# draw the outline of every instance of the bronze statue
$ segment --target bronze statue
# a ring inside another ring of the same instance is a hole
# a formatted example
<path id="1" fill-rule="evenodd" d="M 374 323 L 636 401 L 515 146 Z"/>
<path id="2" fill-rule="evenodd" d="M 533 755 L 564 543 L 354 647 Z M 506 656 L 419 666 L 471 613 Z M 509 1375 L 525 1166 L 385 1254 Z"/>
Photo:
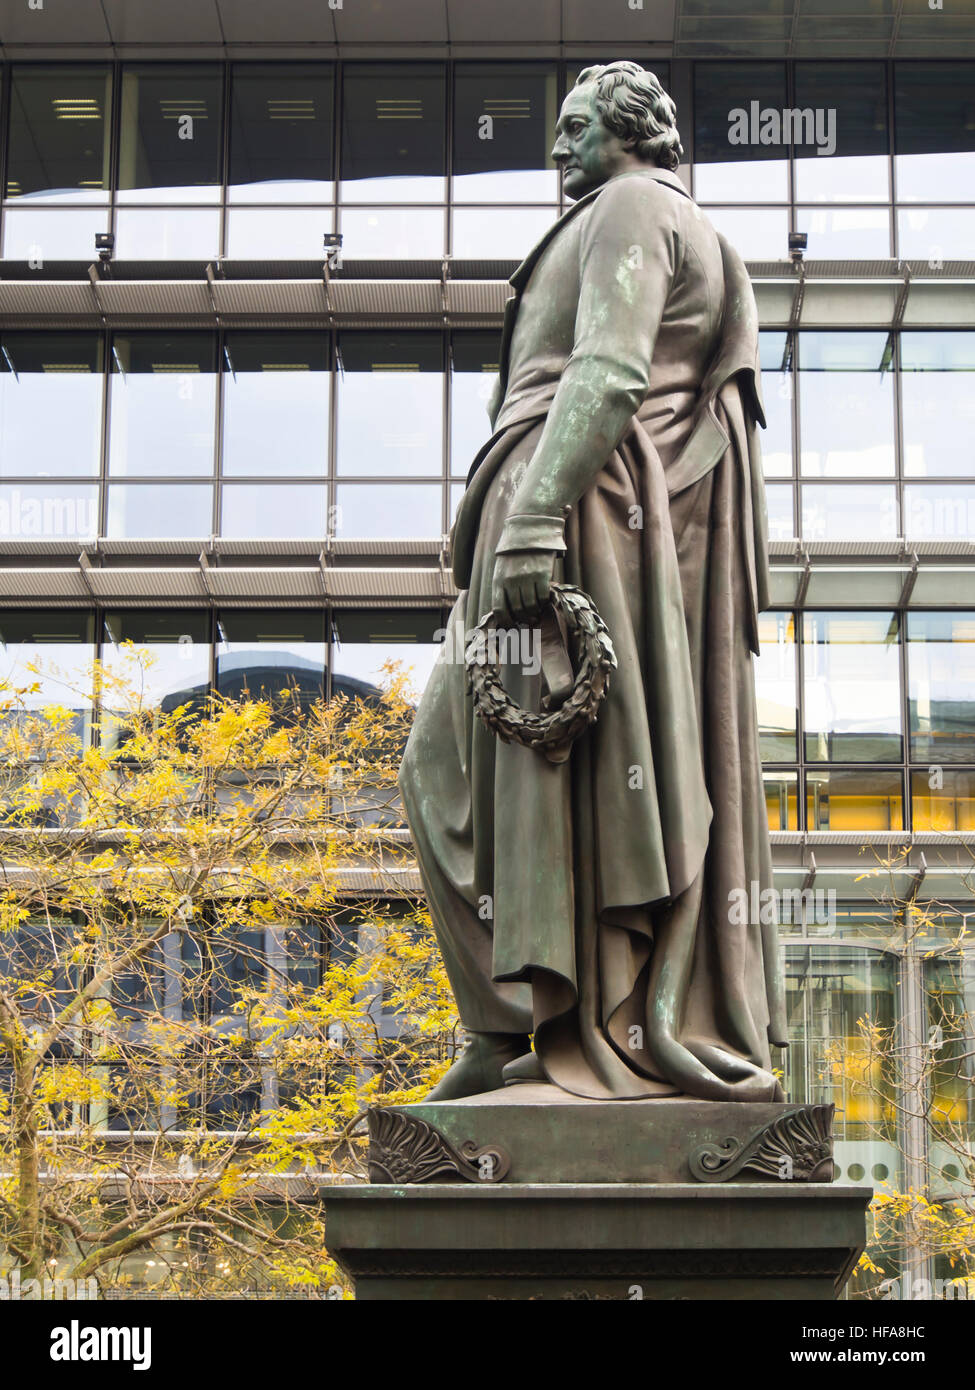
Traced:
<path id="1" fill-rule="evenodd" d="M 776 929 L 730 907 L 759 900 L 772 881 L 751 660 L 768 588 L 765 501 L 757 434 L 762 417 L 754 296 L 742 261 L 699 210 L 675 172 L 682 152 L 673 103 L 653 75 L 631 62 L 584 70 L 561 110 L 553 152 L 573 202 L 512 277 L 490 437 L 474 460 L 451 540 L 457 598 L 445 645 L 419 707 L 399 777 L 419 865 L 469 1045 L 429 1098 L 452 1099 L 523 1081 L 548 1081 L 577 1096 L 616 1099 L 685 1095 L 714 1100 L 780 1101 L 768 1045 L 784 1045 L 786 1031 Z M 461 653 L 482 616 L 541 631 L 543 666 L 508 662 L 503 677 L 509 697 L 526 711 L 557 707 L 570 684 L 551 602 L 553 582 L 588 596 L 606 627 L 616 662 L 593 724 L 553 753 L 501 739 L 475 714 Z"/>

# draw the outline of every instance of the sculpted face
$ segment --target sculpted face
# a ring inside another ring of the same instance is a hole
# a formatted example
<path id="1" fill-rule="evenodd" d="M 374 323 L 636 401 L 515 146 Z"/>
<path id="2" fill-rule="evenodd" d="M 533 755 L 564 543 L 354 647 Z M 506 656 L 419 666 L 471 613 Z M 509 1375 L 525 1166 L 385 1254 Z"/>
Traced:
<path id="1" fill-rule="evenodd" d="M 569 198 L 578 199 L 618 174 L 644 166 L 645 162 L 639 158 L 624 140 L 606 127 L 596 107 L 594 84 L 587 84 L 570 92 L 563 105 L 556 128 L 557 138 L 552 151 L 553 160 L 564 170 L 564 187 Z"/>

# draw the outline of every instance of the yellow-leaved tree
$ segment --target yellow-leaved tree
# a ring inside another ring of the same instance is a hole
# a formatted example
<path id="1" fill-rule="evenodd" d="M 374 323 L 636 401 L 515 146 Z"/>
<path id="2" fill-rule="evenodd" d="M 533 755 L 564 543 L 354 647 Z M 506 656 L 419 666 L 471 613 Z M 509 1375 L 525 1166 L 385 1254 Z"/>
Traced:
<path id="1" fill-rule="evenodd" d="M 95 694 L 90 730 L 83 735 L 70 704 L 37 708 L 38 685 L 0 689 L 0 1274 L 28 1289 L 124 1296 L 146 1282 L 160 1297 L 307 1291 L 339 1297 L 345 1288 L 324 1244 L 322 1184 L 363 1173 L 363 1107 L 418 1099 L 451 1063 L 460 1032 L 428 916 L 403 890 L 406 847 L 394 779 L 413 710 L 406 675 L 391 666 L 375 699 L 310 700 L 295 689 L 240 700 L 209 694 L 167 711 L 142 699 L 147 654 L 131 648 L 123 671 L 97 666 L 80 678 Z"/>

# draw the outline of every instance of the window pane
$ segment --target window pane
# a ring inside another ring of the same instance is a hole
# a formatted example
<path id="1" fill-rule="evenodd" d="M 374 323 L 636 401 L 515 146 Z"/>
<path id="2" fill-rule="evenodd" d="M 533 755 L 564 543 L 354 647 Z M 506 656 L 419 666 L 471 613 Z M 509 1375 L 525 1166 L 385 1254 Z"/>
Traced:
<path id="1" fill-rule="evenodd" d="M 933 333 L 904 333 L 901 337 L 901 387 L 903 422 L 904 472 L 907 477 L 975 475 L 975 333 Z"/>
<path id="2" fill-rule="evenodd" d="M 788 540 L 794 537 L 796 530 L 793 505 L 793 488 L 791 484 L 766 484 L 766 499 L 770 540 Z"/>
<path id="3" fill-rule="evenodd" d="M 142 696 L 142 708 L 158 708 L 167 714 L 186 704 L 201 705 L 209 689 L 210 673 L 210 614 L 197 610 L 164 610 L 111 611 L 105 615 L 102 659 L 106 670 Z M 102 733 L 111 744 L 117 742 L 122 731 L 119 725 L 108 721 Z"/>
<path id="4" fill-rule="evenodd" d="M 441 474 L 443 467 L 443 343 L 439 333 L 405 332 L 396 335 L 348 332 L 339 335 L 342 372 L 338 380 L 337 472 L 341 475 L 410 475 Z"/>
<path id="5" fill-rule="evenodd" d="M 938 766 L 944 763 L 975 762 L 975 613 L 909 613 L 908 620 L 909 709 L 912 760 Z"/>
<path id="6" fill-rule="evenodd" d="M 558 104 L 557 70 L 554 64 L 458 63 L 455 69 L 454 104 L 453 193 L 454 201 L 553 202 L 558 198 L 558 175 L 550 153 L 554 143 Z"/>
<path id="7" fill-rule="evenodd" d="M 250 65 L 233 67 L 228 198 L 232 201 L 285 202 L 330 201 L 333 195 L 333 73 L 330 64 Z"/>
<path id="8" fill-rule="evenodd" d="M 108 537 L 151 539 L 205 538 L 212 534 L 212 486 L 195 484 L 125 484 L 115 483 L 108 488 Z"/>
<path id="9" fill-rule="evenodd" d="M 330 384 L 328 337 L 321 332 L 261 333 L 229 332 L 225 340 L 223 382 L 223 474 L 280 477 L 305 475 L 324 478 L 327 473 Z"/>
<path id="10" fill-rule="evenodd" d="M 886 75 L 883 63 L 826 63 L 798 62 L 795 67 L 795 106 L 801 110 L 817 112 L 817 144 L 796 144 L 796 183 L 799 200 L 835 202 L 886 201 L 889 197 Z M 821 137 L 832 129 L 832 140 L 825 144 Z M 820 155 L 817 148 L 830 152 Z"/>
<path id="11" fill-rule="evenodd" d="M 801 490 L 801 522 L 803 539 L 814 540 L 890 539 L 898 535 L 896 490 L 893 484 L 847 484 L 805 484 Z"/>
<path id="12" fill-rule="evenodd" d="M 930 485 L 911 484 L 904 488 L 904 536 L 911 539 L 957 539 L 968 540 L 975 537 L 975 485 L 942 483 Z"/>
<path id="13" fill-rule="evenodd" d="M 841 1181 L 888 1180 L 897 1187 L 901 1163 L 896 1131 L 896 1111 L 887 1098 L 898 1080 L 889 1057 L 878 1062 L 860 1025 L 864 1022 L 889 1031 L 895 1023 L 896 960 L 880 951 L 850 945 L 818 943 L 814 946 L 786 945 L 785 964 L 789 1046 L 783 1053 L 784 1085 L 793 1102 L 835 1104 L 834 1157 Z"/>
<path id="14" fill-rule="evenodd" d="M 769 827 L 770 831 L 798 831 L 797 773 L 765 772 L 763 778 Z"/>
<path id="15" fill-rule="evenodd" d="M 227 259 L 250 260 L 277 259 L 322 260 L 324 255 L 324 235 L 333 231 L 334 215 L 331 208 L 282 208 L 271 209 L 241 208 L 229 210 L 227 217 Z"/>
<path id="16" fill-rule="evenodd" d="M 902 62 L 895 65 L 896 184 L 898 201 L 956 201 L 970 196 L 975 184 L 975 123 L 971 118 L 972 93 L 975 88 L 975 63 L 937 63 Z"/>
<path id="17" fill-rule="evenodd" d="M 807 829 L 811 831 L 878 831 L 903 829 L 903 794 L 901 773 L 890 771 L 844 771 L 831 770 L 826 772 L 807 772 Z"/>
<path id="18" fill-rule="evenodd" d="M 153 209 L 122 209 L 116 215 L 116 257 L 121 260 L 170 260 L 209 261 L 215 259 L 220 250 L 220 215 L 218 210 L 157 208 Z"/>
<path id="19" fill-rule="evenodd" d="M 39 267 L 49 261 L 95 259 L 95 235 L 108 229 L 108 210 L 70 210 L 43 208 L 9 207 L 3 213 L 3 255 L 6 259 L 28 261 Z"/>
<path id="20" fill-rule="evenodd" d="M 890 215 L 887 208 L 797 208 L 796 226 L 798 231 L 806 233 L 809 239 L 807 253 L 808 259 L 888 259 L 891 252 L 890 227 Z"/>
<path id="21" fill-rule="evenodd" d="M 99 471 L 103 382 L 103 339 L 99 334 L 37 333 L 13 333 L 0 336 L 0 476 L 96 476 Z"/>
<path id="22" fill-rule="evenodd" d="M 924 960 L 927 1039 L 932 1056 L 930 1065 L 929 1160 L 938 1189 L 953 1192 L 959 1202 L 966 1202 L 970 1193 L 967 1157 L 975 1140 L 975 1094 L 972 1059 L 975 1054 L 975 963 L 968 952 Z M 963 1279 L 956 1296 L 972 1297 L 972 1278 L 970 1262 L 965 1279 L 965 1264 L 951 1261 L 943 1254 L 937 1274 L 948 1280 Z M 956 930 L 960 937 L 967 925 L 958 920 Z"/>
<path id="23" fill-rule="evenodd" d="M 12 73 L 9 145 L 6 197 L 30 196 L 33 202 L 46 197 L 76 201 L 105 200 L 109 186 L 109 120 L 111 112 L 111 75 L 109 67 L 59 67 L 15 66 Z"/>
<path id="24" fill-rule="evenodd" d="M 168 476 L 213 474 L 216 386 L 214 337 L 208 333 L 144 334 L 115 334 L 112 353 L 109 469 L 114 476 Z"/>
<path id="25" fill-rule="evenodd" d="M 760 656 L 755 659 L 755 676 L 761 756 L 765 762 L 787 762 L 796 760 L 798 714 L 796 670 L 795 619 L 793 613 L 775 612 L 763 614 L 759 619 Z"/>
<path id="26" fill-rule="evenodd" d="M 449 470 L 452 474 L 465 477 L 477 453 L 490 436 L 491 430 L 487 409 L 497 375 L 500 340 L 498 333 L 461 332 L 453 333 L 452 342 L 451 402 L 450 409 L 451 430 Z"/>
<path id="27" fill-rule="evenodd" d="M 21 482 L 0 485 L 0 536 L 16 538 L 51 538 L 90 539 L 98 534 L 99 507 L 98 484 Z"/>
<path id="28" fill-rule="evenodd" d="M 443 66 L 436 64 L 380 65 L 350 64 L 345 69 L 343 84 L 341 198 L 354 201 L 443 202 L 445 194 L 445 83 Z"/>
<path id="29" fill-rule="evenodd" d="M 228 483 L 223 487 L 220 532 L 224 537 L 267 539 L 288 539 L 298 537 L 325 538 L 327 489 L 325 484 Z"/>
<path id="30" fill-rule="evenodd" d="M 915 832 L 930 831 L 949 834 L 955 832 L 975 832 L 975 772 L 968 770 L 943 770 L 939 765 L 929 770 L 912 772 L 912 828 Z"/>
<path id="31" fill-rule="evenodd" d="M 0 680 L 15 686 L 34 686 L 38 688 L 23 696 L 24 703 L 29 710 L 39 710 L 50 705 L 61 706 L 73 712 L 71 730 L 76 736 L 87 740 L 91 718 L 91 676 L 86 674 L 94 658 L 93 621 L 89 613 L 13 610 L 0 611 Z"/>
<path id="32" fill-rule="evenodd" d="M 792 475 L 792 413 L 793 383 L 791 371 L 782 371 L 787 335 L 781 332 L 764 332 L 759 335 L 762 376 L 762 393 L 767 427 L 760 437 L 763 470 L 766 477 L 788 477 Z"/>
<path id="33" fill-rule="evenodd" d="M 247 693 L 253 698 L 274 698 L 284 689 L 297 689 L 304 698 L 313 700 L 323 697 L 325 676 L 324 614 L 319 610 L 297 611 L 269 610 L 226 610 L 221 612 L 218 625 L 217 664 L 217 687 L 223 693 L 239 699 Z"/>
<path id="34" fill-rule="evenodd" d="M 558 207 L 554 206 L 546 208 L 501 209 L 486 208 L 457 210 L 453 214 L 452 256 L 457 259 L 479 259 L 522 260 L 558 217 Z"/>
<path id="35" fill-rule="evenodd" d="M 744 260 L 782 260 L 788 255 L 788 215 L 785 210 L 763 209 L 745 209 L 705 207 L 704 211 L 718 232 L 727 238 Z"/>
<path id="36" fill-rule="evenodd" d="M 340 226 L 343 238 L 342 255 L 345 260 L 366 259 L 440 259 L 444 253 L 445 219 L 442 209 L 404 209 L 394 208 L 352 209 L 344 208 L 340 215 Z"/>
<path id="37" fill-rule="evenodd" d="M 216 201 L 220 194 L 221 173 L 223 78 L 222 69 L 215 65 L 195 64 L 187 68 L 159 65 L 126 68 L 123 73 L 119 187 L 119 202 L 154 201 L 187 202 Z"/>
<path id="38" fill-rule="evenodd" d="M 898 215 L 899 254 L 906 259 L 921 259 L 930 261 L 935 269 L 942 260 L 970 259 L 972 247 L 975 240 L 975 209 L 937 208 L 912 208 L 900 209 Z M 975 163 L 972 164 L 971 177 L 975 188 Z"/>
<path id="39" fill-rule="evenodd" d="M 391 539 L 437 537 L 443 535 L 442 514 L 442 488 L 440 484 L 390 484 L 377 485 L 345 484 L 337 487 L 337 505 L 334 520 L 334 534 L 340 538 L 373 539 Z"/>
<path id="40" fill-rule="evenodd" d="M 777 133 L 774 120 L 763 120 L 762 111 L 781 112 L 786 106 L 785 65 L 780 63 L 736 63 L 732 64 L 696 63 L 694 81 L 694 196 L 700 201 L 759 202 L 788 200 L 788 149 L 781 144 L 781 121 Z M 784 240 L 779 255 L 787 254 Z"/>
<path id="41" fill-rule="evenodd" d="M 891 613 L 850 613 L 808 612 L 803 617 L 803 646 L 805 703 L 805 755 L 809 761 L 861 762 L 887 762 L 901 759 L 900 673 L 897 618 Z"/>
<path id="42" fill-rule="evenodd" d="M 887 334 L 879 333 L 800 333 L 798 343 L 801 445 L 801 470 L 805 476 L 885 476 L 894 474 L 894 418 L 892 373 L 880 370 L 887 346 Z"/>
<path id="43" fill-rule="evenodd" d="M 331 693 L 362 697 L 376 692 L 384 680 L 383 664 L 389 661 L 399 662 L 408 670 L 411 682 L 417 694 L 422 694 L 440 650 L 442 616 L 440 609 L 390 611 L 377 610 L 336 610 L 334 616 L 336 638 L 332 655 Z"/>

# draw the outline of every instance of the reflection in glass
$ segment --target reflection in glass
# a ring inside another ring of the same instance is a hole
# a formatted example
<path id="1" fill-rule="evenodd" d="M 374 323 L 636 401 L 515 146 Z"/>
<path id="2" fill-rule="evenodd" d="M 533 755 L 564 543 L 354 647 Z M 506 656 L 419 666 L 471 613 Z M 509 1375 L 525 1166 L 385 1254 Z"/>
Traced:
<path id="1" fill-rule="evenodd" d="M 802 110 L 831 113 L 836 148 L 829 155 L 818 155 L 816 145 L 796 144 L 796 191 L 800 201 L 853 202 L 886 201 L 889 196 L 886 71 L 882 62 L 800 62 L 795 65 L 795 106 Z"/>
<path id="2" fill-rule="evenodd" d="M 229 201 L 282 202 L 330 201 L 333 193 L 333 71 L 329 64 L 237 64 L 233 66 L 231 95 Z"/>
<path id="3" fill-rule="evenodd" d="M 111 70 L 106 66 L 41 67 L 34 65 L 14 66 L 12 74 L 6 198 L 30 197 L 32 201 L 55 198 L 74 202 L 105 201 L 110 184 L 109 165 L 109 128 L 111 112 Z"/>
<path id="4" fill-rule="evenodd" d="M 912 613 L 908 614 L 909 711 L 912 760 L 936 766 L 946 763 L 975 762 L 975 614 L 963 612 Z"/>
<path id="5" fill-rule="evenodd" d="M 894 474 L 894 433 L 893 382 L 891 372 L 880 370 L 887 346 L 886 333 L 810 332 L 799 334 L 799 375 L 802 473 L 807 476 L 885 476 Z"/>
<path id="6" fill-rule="evenodd" d="M 216 258 L 220 251 L 220 214 L 218 210 L 171 208 L 151 209 L 120 209 L 116 216 L 116 258 L 120 260 L 178 260 L 208 262 Z"/>
<path id="7" fill-rule="evenodd" d="M 809 771 L 806 775 L 807 796 L 806 801 L 807 829 L 811 831 L 895 831 L 904 829 L 902 777 L 900 771 L 848 770 L 831 769 L 827 771 Z"/>
<path id="8" fill-rule="evenodd" d="M 761 758 L 765 762 L 794 761 L 797 755 L 797 733 L 798 715 L 796 669 L 795 616 L 790 612 L 774 612 L 761 615 L 759 619 L 760 656 L 755 659 L 755 677 Z"/>
<path id="9" fill-rule="evenodd" d="M 718 232 L 731 242 L 742 258 L 747 261 L 784 260 L 788 254 L 788 214 L 785 210 L 717 207 L 706 206 L 703 210 Z M 733 170 L 739 166 L 728 166 Z"/>
<path id="10" fill-rule="evenodd" d="M 312 209 L 276 207 L 272 209 L 239 208 L 228 211 L 226 253 L 227 259 L 248 260 L 279 259 L 300 259 L 321 261 L 324 251 L 324 235 L 333 231 L 334 216 L 331 208 Z"/>
<path id="11" fill-rule="evenodd" d="M 427 609 L 405 610 L 395 611 L 369 610 L 335 610 L 335 639 L 331 664 L 331 693 L 363 697 L 375 694 L 385 679 L 384 662 L 399 662 L 408 672 L 417 697 L 422 694 L 441 649 L 437 634 L 443 621 L 440 611 Z"/>
<path id="12" fill-rule="evenodd" d="M 324 538 L 326 529 L 327 484 L 296 483 L 280 484 L 261 482 L 257 483 L 227 483 L 223 486 L 220 534 L 226 537 L 267 539 L 290 539 L 298 537 Z"/>
<path id="13" fill-rule="evenodd" d="M 975 475 L 975 332 L 908 332 L 901 335 L 901 391 L 903 428 L 904 472 L 907 477 Z"/>
<path id="14" fill-rule="evenodd" d="M 195 63 L 184 67 L 159 64 L 126 67 L 123 72 L 118 197 L 120 202 L 209 202 L 219 200 L 221 179 L 223 76 L 220 66 Z"/>
<path id="15" fill-rule="evenodd" d="M 457 63 L 454 73 L 453 201 L 461 202 L 554 202 L 558 196 L 558 175 L 550 154 L 554 142 L 558 103 L 558 80 L 556 64 Z"/>
<path id="16" fill-rule="evenodd" d="M 810 259 L 886 259 L 891 255 L 889 210 L 865 207 L 819 208 L 801 208 L 797 208 L 796 229 L 809 235 L 807 255 Z"/>
<path id="17" fill-rule="evenodd" d="M 201 708 L 209 688 L 210 674 L 210 615 L 198 610 L 162 610 L 124 610 L 105 614 L 102 661 L 107 673 L 135 693 L 143 709 L 157 709 L 165 715 L 185 705 Z M 103 718 L 102 736 L 112 747 L 125 737 L 118 722 Z M 105 702 L 111 709 L 113 701 L 110 693 Z"/>
<path id="18" fill-rule="evenodd" d="M 340 538 L 373 539 L 404 539 L 437 537 L 443 534 L 442 515 L 442 487 L 440 483 L 419 483 L 407 484 L 386 483 L 374 485 L 346 484 L 338 486 L 333 534 Z"/>
<path id="19" fill-rule="evenodd" d="M 861 1022 L 889 1031 L 895 1022 L 896 959 L 884 952 L 838 942 L 811 945 L 787 944 L 785 956 L 786 991 L 790 1046 L 783 1052 L 784 1086 L 792 1102 L 836 1104 L 834 1156 L 841 1180 L 851 1181 L 849 1170 L 855 1161 L 864 1174 L 881 1164 L 896 1186 L 900 1163 L 897 1147 L 896 1114 L 891 1098 L 896 1080 L 891 1061 L 881 1061 L 861 1027 Z"/>
<path id="20" fill-rule="evenodd" d="M 216 383 L 215 340 L 211 333 L 168 333 L 115 334 L 112 346 L 110 412 L 109 472 L 115 476 L 152 476 L 211 475 L 214 470 Z"/>
<path id="21" fill-rule="evenodd" d="M 303 703 L 319 699 L 324 695 L 326 649 L 324 639 L 324 618 L 321 611 L 290 611 L 270 610 L 226 610 L 219 615 L 217 661 L 217 689 L 227 696 L 275 699 L 285 690 L 297 690 Z"/>
<path id="22" fill-rule="evenodd" d="M 91 678 L 89 671 L 94 655 L 92 615 L 85 612 L 6 609 L 0 612 L 0 680 L 14 687 L 37 687 L 22 697 L 27 710 L 38 711 L 47 706 L 60 706 L 72 711 L 71 732 L 87 743 L 91 724 Z"/>
<path id="23" fill-rule="evenodd" d="M 5 209 L 3 216 L 3 257 L 12 260 L 43 262 L 62 260 L 93 260 L 95 256 L 95 235 L 108 229 L 108 211 L 96 209 L 80 209 L 27 208 L 18 206 Z"/>
<path id="24" fill-rule="evenodd" d="M 939 268 L 938 263 L 947 260 L 969 260 L 975 238 L 975 208 L 918 208 L 910 207 L 898 211 L 898 254 L 905 259 L 924 260 Z M 970 177 L 975 178 L 975 164 Z"/>
<path id="25" fill-rule="evenodd" d="M 803 617 L 803 650 L 805 701 L 805 757 L 811 761 L 857 762 L 883 762 L 899 760 L 902 756 L 898 627 L 896 614 L 879 612 L 806 612 Z"/>
<path id="26" fill-rule="evenodd" d="M 893 538 L 898 534 L 896 489 L 893 484 L 846 484 L 805 484 L 801 490 L 802 536 L 810 540 L 852 540 Z"/>
<path id="27" fill-rule="evenodd" d="M 785 65 L 781 63 L 696 63 L 694 82 L 694 188 L 697 201 L 772 202 L 788 200 L 788 151 L 779 144 L 761 143 L 761 118 L 753 131 L 751 118 L 752 106 L 781 112 L 787 105 Z M 747 140 L 743 143 L 732 143 L 738 132 L 737 117 L 731 113 L 745 112 L 748 118 Z M 787 255 L 784 236 L 776 254 Z M 763 253 L 753 258 L 767 258 Z"/>
<path id="28" fill-rule="evenodd" d="M 347 64 L 344 72 L 342 110 L 341 199 L 348 201 L 409 202 L 444 202 L 445 186 L 445 83 L 443 65 L 412 63 L 408 65 Z"/>
<path id="29" fill-rule="evenodd" d="M 445 220 L 443 209 L 416 209 L 382 208 L 359 209 L 343 208 L 340 217 L 340 228 L 343 236 L 342 253 L 344 259 L 438 259 L 444 255 Z"/>
<path id="30" fill-rule="evenodd" d="M 798 812 L 797 773 L 791 772 L 772 771 L 763 773 L 766 806 L 770 831 L 798 831 Z"/>
<path id="31" fill-rule="evenodd" d="M 211 484 L 145 483 L 112 483 L 108 489 L 108 517 L 106 535 L 113 538 L 159 539 L 204 538 L 212 535 L 213 525 L 212 520 L 213 490 Z"/>
<path id="32" fill-rule="evenodd" d="M 313 476 L 324 478 L 327 472 L 330 383 L 328 338 L 321 332 L 258 333 L 230 331 L 225 337 L 223 383 L 223 471 L 226 476 Z"/>
<path id="33" fill-rule="evenodd" d="M 975 831 L 975 771 L 944 769 L 934 765 L 930 770 L 914 770 L 911 775 L 912 805 L 912 828 L 915 832 L 928 831 L 946 834 Z"/>
<path id="34" fill-rule="evenodd" d="M 911 539 L 955 539 L 968 540 L 975 537 L 975 485 L 941 483 L 927 485 L 911 484 L 904 487 L 904 536 Z"/>
<path id="35" fill-rule="evenodd" d="M 456 259 L 488 259 L 521 261 L 558 218 L 558 207 L 554 206 L 541 208 L 471 209 L 458 209 L 453 212 L 452 256 Z"/>
<path id="36" fill-rule="evenodd" d="M 443 466 L 443 343 L 439 334 L 426 332 L 380 333 L 340 333 L 339 346 L 343 371 L 338 382 L 337 472 L 341 475 L 408 475 L 441 474 Z"/>
<path id="37" fill-rule="evenodd" d="M 927 1036 L 932 1054 L 930 1080 L 930 1161 L 940 1179 L 936 1187 L 945 1186 L 962 1197 L 967 1197 L 968 1187 L 961 1154 L 968 1151 L 975 1138 L 975 983 L 975 963 L 969 953 L 956 953 L 924 961 L 924 972 Z M 958 1277 L 959 1269 L 947 1267 L 945 1273 L 949 1279 Z"/>
<path id="38" fill-rule="evenodd" d="M 12 333 L 0 335 L 0 476 L 94 476 L 99 472 L 103 379 L 103 341 L 100 335 L 88 333 Z"/>
<path id="39" fill-rule="evenodd" d="M 451 346 L 450 457 L 449 472 L 456 476 L 465 476 L 478 452 L 490 436 L 491 428 L 487 408 L 497 376 L 500 341 L 499 334 L 457 331 L 453 334 Z"/>
<path id="40" fill-rule="evenodd" d="M 975 86 L 975 62 L 901 62 L 895 65 L 896 184 L 898 201 L 922 202 L 956 201 L 965 196 L 959 191 L 975 187 L 975 113 L 972 103 Z"/>

